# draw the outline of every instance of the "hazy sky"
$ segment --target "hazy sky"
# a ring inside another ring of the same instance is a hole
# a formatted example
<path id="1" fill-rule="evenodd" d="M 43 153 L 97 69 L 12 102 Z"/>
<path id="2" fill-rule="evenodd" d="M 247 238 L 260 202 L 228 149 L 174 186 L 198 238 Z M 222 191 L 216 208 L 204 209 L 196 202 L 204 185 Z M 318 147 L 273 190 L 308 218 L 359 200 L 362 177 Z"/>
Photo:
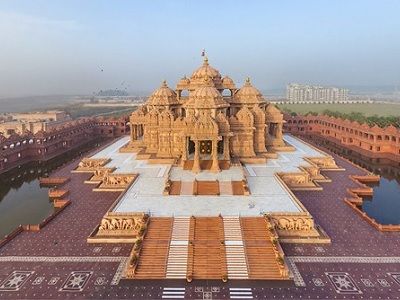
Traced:
<path id="1" fill-rule="evenodd" d="M 201 64 L 201 50 L 205 48 L 211 64 L 225 74 L 229 74 L 240 86 L 246 76 L 250 76 L 257 87 L 263 90 L 281 88 L 289 82 L 314 83 L 330 85 L 400 85 L 400 0 L 370 0 L 235 1 L 88 1 L 57 0 L 40 1 L 0 0 L 0 96 L 89 93 L 103 89 L 120 87 L 123 81 L 133 90 L 151 90 L 159 86 L 163 78 L 173 85 L 184 74 L 190 75 L 193 70 Z"/>

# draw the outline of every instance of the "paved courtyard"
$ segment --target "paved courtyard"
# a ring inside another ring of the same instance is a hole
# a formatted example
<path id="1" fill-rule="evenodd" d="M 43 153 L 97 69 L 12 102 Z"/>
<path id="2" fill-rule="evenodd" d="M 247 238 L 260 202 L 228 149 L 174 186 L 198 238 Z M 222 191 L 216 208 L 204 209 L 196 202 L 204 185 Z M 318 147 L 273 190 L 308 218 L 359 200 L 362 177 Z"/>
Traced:
<path id="1" fill-rule="evenodd" d="M 83 183 L 88 175 L 69 172 L 77 165 L 78 160 L 55 172 L 55 176 L 70 175 L 71 179 L 67 186 L 71 191 L 69 197 L 72 203 L 52 221 L 39 232 L 23 232 L 0 249 L 0 299 L 63 299 L 67 298 L 158 299 L 166 298 L 179 299 L 324 299 L 400 299 L 400 233 L 383 233 L 375 230 L 343 202 L 347 188 L 357 185 L 347 177 L 352 174 L 366 174 L 362 170 L 334 154 L 330 153 L 335 158 L 338 165 L 347 170 L 340 172 L 325 172 L 326 176 L 332 179 L 332 183 L 322 183 L 323 191 L 294 192 L 295 194 L 332 239 L 332 245 L 298 244 L 282 244 L 295 280 L 289 283 L 254 281 L 229 281 L 225 284 L 220 281 L 195 281 L 189 284 L 182 280 L 144 281 L 120 280 L 121 272 L 131 249 L 131 244 L 87 244 L 86 239 L 119 194 L 115 193 L 92 193 L 91 186 Z"/>
<path id="2" fill-rule="evenodd" d="M 285 141 L 295 147 L 295 151 L 291 152 L 279 153 L 277 159 L 268 159 L 267 163 L 261 164 L 245 164 L 244 169 L 234 166 L 227 170 L 223 170 L 217 174 L 204 170 L 197 174 L 184 170 L 180 167 L 174 167 L 166 165 L 149 164 L 144 161 L 137 161 L 134 155 L 125 153 L 118 153 L 117 149 L 130 140 L 122 139 L 94 156 L 96 158 L 110 158 L 111 162 L 106 165 L 117 167 L 117 173 L 139 173 L 138 177 L 119 202 L 113 211 L 122 212 L 129 212 L 142 211 L 147 212 L 153 216 L 188 216 L 192 215 L 203 216 L 216 215 L 220 214 L 224 216 L 258 216 L 268 212 L 298 212 L 302 210 L 293 197 L 283 186 L 275 176 L 276 172 L 296 172 L 300 166 L 310 166 L 304 157 L 322 157 L 326 154 L 317 150 L 289 135 L 284 135 Z M 166 179 L 175 180 L 181 180 L 183 184 L 193 182 L 195 179 L 199 181 L 216 180 L 221 182 L 242 180 L 247 178 L 251 195 L 245 197 L 229 195 L 209 196 L 182 195 L 176 196 L 163 196 L 163 191 Z"/>

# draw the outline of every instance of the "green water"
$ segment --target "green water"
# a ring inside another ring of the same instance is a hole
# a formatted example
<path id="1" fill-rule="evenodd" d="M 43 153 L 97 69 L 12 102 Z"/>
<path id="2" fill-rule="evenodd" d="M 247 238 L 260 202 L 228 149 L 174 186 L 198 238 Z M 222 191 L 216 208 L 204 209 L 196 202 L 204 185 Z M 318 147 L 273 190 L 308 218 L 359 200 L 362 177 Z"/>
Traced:
<path id="1" fill-rule="evenodd" d="M 48 188 L 40 187 L 39 180 L 40 177 L 45 177 L 54 170 L 62 165 L 71 161 L 75 158 L 81 157 L 84 153 L 94 148 L 99 146 L 99 140 L 89 143 L 67 154 L 62 155 L 46 163 L 31 163 L 2 175 L 0 175 L 0 239 L 7 235 L 19 225 L 32 224 L 38 224 L 54 211 L 53 205 L 48 196 Z"/>

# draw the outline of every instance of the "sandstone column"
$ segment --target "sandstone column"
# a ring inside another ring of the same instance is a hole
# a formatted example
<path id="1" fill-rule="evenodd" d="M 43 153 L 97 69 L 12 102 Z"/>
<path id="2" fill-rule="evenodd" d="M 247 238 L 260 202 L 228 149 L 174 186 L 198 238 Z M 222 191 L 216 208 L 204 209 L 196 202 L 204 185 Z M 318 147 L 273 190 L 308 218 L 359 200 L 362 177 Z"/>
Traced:
<path id="1" fill-rule="evenodd" d="M 135 124 L 131 125 L 131 139 L 132 141 L 137 139 L 137 125 L 133 125 Z"/>
<path id="2" fill-rule="evenodd" d="M 200 165 L 199 148 L 199 141 L 197 140 L 194 141 L 195 145 L 194 159 L 192 171 L 196 173 L 200 172 L 201 170 Z"/>
<path id="3" fill-rule="evenodd" d="M 211 171 L 216 173 L 220 171 L 218 159 L 218 151 L 217 144 L 218 140 L 216 139 L 212 141 L 212 162 Z"/>
<path id="4" fill-rule="evenodd" d="M 188 152 L 187 145 L 187 138 L 185 135 L 183 142 L 183 147 L 181 161 L 181 166 L 183 167 L 185 162 L 188 158 L 187 153 Z"/>
<path id="5" fill-rule="evenodd" d="M 223 147 L 223 159 L 226 160 L 230 160 L 229 142 L 229 136 L 224 136 Z"/>
<path id="6" fill-rule="evenodd" d="M 282 136 L 283 124 L 281 123 L 277 123 L 276 128 L 276 137 L 278 140 L 282 140 L 283 134 Z"/>

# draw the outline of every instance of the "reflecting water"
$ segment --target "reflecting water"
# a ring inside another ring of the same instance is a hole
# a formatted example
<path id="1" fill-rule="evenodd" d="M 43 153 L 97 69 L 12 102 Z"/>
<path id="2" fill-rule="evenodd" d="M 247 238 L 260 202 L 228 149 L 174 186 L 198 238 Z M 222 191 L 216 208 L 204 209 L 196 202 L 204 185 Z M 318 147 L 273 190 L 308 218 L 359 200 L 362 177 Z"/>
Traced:
<path id="1" fill-rule="evenodd" d="M 370 185 L 374 190 L 373 197 L 364 197 L 364 202 L 361 209 L 366 212 L 371 217 L 375 219 L 378 223 L 385 224 L 400 224 L 400 163 L 395 162 L 387 159 L 379 159 L 366 157 L 350 150 L 343 149 L 327 141 L 320 141 L 316 144 L 319 144 L 359 165 L 372 172 L 381 176 L 380 183 Z"/>
<path id="2" fill-rule="evenodd" d="M 52 171 L 75 158 L 82 155 L 89 150 L 99 145 L 99 140 L 88 144 L 76 150 L 72 151 L 68 155 L 63 155 L 46 163 L 32 163 L 13 171 L 7 173 L 0 176 L 0 239 L 5 235 L 9 233 L 21 224 L 37 224 L 53 212 L 54 208 L 52 203 L 48 197 L 48 188 L 41 188 L 39 184 L 39 178 L 46 176 Z"/>
<path id="3" fill-rule="evenodd" d="M 364 211 L 371 217 L 375 219 L 378 223 L 385 224 L 400 224 L 400 186 L 399 182 L 394 179 L 389 179 L 382 176 L 379 184 L 370 186 L 373 187 L 374 191 L 373 197 L 365 197 L 363 202 L 362 209 Z"/>
<path id="4" fill-rule="evenodd" d="M 12 231 L 14 228 L 20 224 L 37 224 L 53 212 L 53 206 L 48 197 L 47 188 L 40 188 L 38 177 L 42 174 L 40 167 L 36 171 L 33 167 L 32 169 L 25 171 L 21 174 L 17 175 L 17 177 L 5 178 L 0 179 L 0 237 L 1 237 Z"/>

